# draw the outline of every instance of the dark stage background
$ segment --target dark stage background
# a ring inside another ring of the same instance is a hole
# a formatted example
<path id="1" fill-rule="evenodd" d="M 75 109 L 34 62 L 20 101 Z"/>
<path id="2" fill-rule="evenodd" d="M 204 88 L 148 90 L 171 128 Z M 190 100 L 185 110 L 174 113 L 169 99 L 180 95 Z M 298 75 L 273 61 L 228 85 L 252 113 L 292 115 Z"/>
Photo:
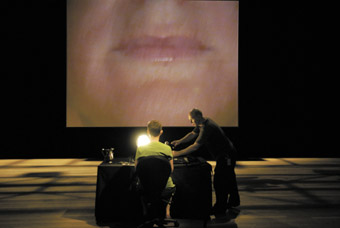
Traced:
<path id="1" fill-rule="evenodd" d="M 310 87 L 311 83 L 310 72 L 320 70 L 319 63 L 310 56 L 318 50 L 319 36 L 311 29 L 319 26 L 311 11 L 304 5 L 277 3 L 269 1 L 250 1 L 240 0 L 239 55 L 239 127 L 224 129 L 237 148 L 239 159 L 251 159 L 265 157 L 328 157 L 337 156 L 334 151 L 325 150 L 319 147 L 318 133 L 315 129 L 310 99 L 311 99 Z M 4 46 L 6 59 L 3 65 L 4 70 L 2 88 L 3 135 L 1 145 L 0 158 L 101 158 L 100 148 L 115 147 L 117 156 L 128 156 L 135 152 L 135 136 L 145 128 L 66 128 L 66 2 L 62 0 L 32 0 L 18 1 L 5 1 L 5 39 Z M 174 128 L 169 127 L 164 129 L 163 141 L 177 139 L 189 132 L 193 128 Z"/>

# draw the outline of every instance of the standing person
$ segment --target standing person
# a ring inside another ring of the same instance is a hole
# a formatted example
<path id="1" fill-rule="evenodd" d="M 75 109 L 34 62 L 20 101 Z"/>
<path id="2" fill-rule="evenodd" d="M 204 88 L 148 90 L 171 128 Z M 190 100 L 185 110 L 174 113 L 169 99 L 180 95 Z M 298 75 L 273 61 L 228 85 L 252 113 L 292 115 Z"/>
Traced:
<path id="1" fill-rule="evenodd" d="M 164 144 L 158 141 L 163 132 L 161 123 L 156 120 L 152 120 L 148 122 L 147 127 L 147 132 L 148 136 L 150 139 L 150 143 L 146 145 L 138 147 L 136 152 L 135 161 L 135 165 L 137 168 L 138 160 L 138 159 L 142 157 L 153 156 L 165 156 L 169 158 L 171 167 L 171 171 L 172 173 L 174 169 L 173 160 L 173 155 L 170 146 Z M 168 193 L 170 194 L 168 195 L 174 195 L 176 188 L 172 180 L 171 176 L 170 176 L 167 182 L 166 187 L 164 191 Z M 166 208 L 166 217 L 170 219 L 170 205 L 168 204 Z M 170 203 L 171 199 L 171 197 L 169 201 Z"/>
<path id="2" fill-rule="evenodd" d="M 181 139 L 173 141 L 172 145 L 176 147 L 181 144 L 189 142 L 196 139 L 194 143 L 184 149 L 177 151 L 173 151 L 174 157 L 190 154 L 198 149 L 203 145 L 206 145 L 208 150 L 216 162 L 216 166 L 214 172 L 213 184 L 214 186 L 216 197 L 216 202 L 212 209 L 211 214 L 214 214 L 216 218 L 220 218 L 226 216 L 226 211 L 233 213 L 237 213 L 240 211 L 234 207 L 240 206 L 240 200 L 234 168 L 236 163 L 235 153 L 236 151 L 232 143 L 224 133 L 222 129 L 212 119 L 203 117 L 203 115 L 201 111 L 197 109 L 192 109 L 189 114 L 189 119 L 195 127 L 193 131 L 189 133 Z"/>

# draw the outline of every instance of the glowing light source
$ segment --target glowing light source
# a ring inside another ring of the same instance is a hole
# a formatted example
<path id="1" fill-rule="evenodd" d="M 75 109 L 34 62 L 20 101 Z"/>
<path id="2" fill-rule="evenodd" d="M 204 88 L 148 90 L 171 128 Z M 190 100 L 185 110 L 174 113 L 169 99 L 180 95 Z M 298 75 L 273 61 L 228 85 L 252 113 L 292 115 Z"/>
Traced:
<path id="1" fill-rule="evenodd" d="M 148 136 L 146 135 L 142 135 L 138 137 L 137 142 L 137 147 L 143 146 L 149 144 L 150 142 L 150 140 Z"/>

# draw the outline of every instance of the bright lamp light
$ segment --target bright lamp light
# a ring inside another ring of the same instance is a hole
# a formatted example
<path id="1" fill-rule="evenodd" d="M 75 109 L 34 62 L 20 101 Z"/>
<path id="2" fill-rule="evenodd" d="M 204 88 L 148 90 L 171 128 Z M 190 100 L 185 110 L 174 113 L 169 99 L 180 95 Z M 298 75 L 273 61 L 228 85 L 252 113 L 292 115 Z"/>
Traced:
<path id="1" fill-rule="evenodd" d="M 138 137 L 137 142 L 137 147 L 143 146 L 149 144 L 150 142 L 150 140 L 148 136 L 146 135 L 142 135 Z"/>

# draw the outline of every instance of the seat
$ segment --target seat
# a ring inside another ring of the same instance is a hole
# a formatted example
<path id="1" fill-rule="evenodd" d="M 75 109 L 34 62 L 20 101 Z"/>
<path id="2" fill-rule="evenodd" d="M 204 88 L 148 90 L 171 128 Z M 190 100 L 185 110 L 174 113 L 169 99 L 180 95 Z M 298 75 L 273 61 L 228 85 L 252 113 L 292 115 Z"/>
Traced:
<path id="1" fill-rule="evenodd" d="M 165 219 L 166 215 L 166 208 L 167 204 L 170 204 L 171 198 L 174 193 L 175 192 L 165 188 L 169 177 L 171 173 L 171 167 L 168 159 L 164 156 L 149 156 L 145 157 L 138 158 L 138 163 L 136 168 L 136 172 L 138 179 L 138 189 L 140 193 L 141 198 L 143 207 L 143 223 L 137 228 L 142 228 L 151 227 L 155 224 L 159 227 L 178 227 L 179 223 L 173 219 Z"/>

